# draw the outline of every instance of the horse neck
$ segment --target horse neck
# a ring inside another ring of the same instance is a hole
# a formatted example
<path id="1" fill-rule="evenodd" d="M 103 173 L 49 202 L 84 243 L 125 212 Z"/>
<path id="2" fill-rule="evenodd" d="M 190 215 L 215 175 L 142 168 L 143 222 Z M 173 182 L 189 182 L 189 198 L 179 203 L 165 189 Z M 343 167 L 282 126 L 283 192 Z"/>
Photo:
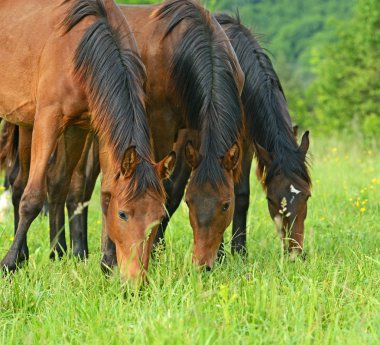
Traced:
<path id="1" fill-rule="evenodd" d="M 113 0 L 103 0 L 104 6 L 106 10 L 109 23 L 110 23 L 112 28 L 118 32 L 118 35 L 122 38 L 121 41 L 124 49 L 131 49 L 136 52 L 138 51 L 138 47 L 130 26 L 123 13 L 119 6 L 117 6 Z"/>

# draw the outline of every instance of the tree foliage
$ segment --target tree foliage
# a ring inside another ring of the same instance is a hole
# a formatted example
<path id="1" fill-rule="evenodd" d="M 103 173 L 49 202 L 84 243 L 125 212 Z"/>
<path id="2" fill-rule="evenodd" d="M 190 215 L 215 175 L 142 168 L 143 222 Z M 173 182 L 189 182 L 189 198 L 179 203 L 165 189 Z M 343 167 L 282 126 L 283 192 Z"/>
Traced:
<path id="1" fill-rule="evenodd" d="M 359 0 L 357 4 L 353 18 L 348 21 L 339 23 L 337 30 L 338 42 L 326 45 L 322 51 L 314 51 L 313 65 L 316 78 L 309 90 L 309 102 L 313 110 L 312 113 L 317 123 L 325 127 L 336 128 L 352 126 L 362 130 L 369 135 L 380 134 L 380 0 Z"/>

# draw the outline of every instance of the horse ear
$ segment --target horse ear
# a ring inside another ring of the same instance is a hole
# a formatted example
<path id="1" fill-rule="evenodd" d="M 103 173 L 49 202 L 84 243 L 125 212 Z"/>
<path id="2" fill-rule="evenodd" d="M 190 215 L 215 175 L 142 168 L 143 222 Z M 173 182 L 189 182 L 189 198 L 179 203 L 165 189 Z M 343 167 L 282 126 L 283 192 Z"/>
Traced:
<path id="1" fill-rule="evenodd" d="M 296 126 L 293 126 L 293 133 L 296 140 L 297 140 L 298 134 L 298 129 L 299 129 L 298 125 L 294 125 Z"/>
<path id="2" fill-rule="evenodd" d="M 162 179 L 168 179 L 171 175 L 173 173 L 176 161 L 176 153 L 173 151 L 157 164 L 156 164 L 155 168 L 157 173 L 161 180 Z"/>
<path id="3" fill-rule="evenodd" d="M 123 160 L 122 159 L 120 170 L 122 175 L 127 178 L 131 176 L 135 170 L 137 165 L 137 155 L 136 148 L 135 146 L 131 146 L 125 151 L 124 155 Z"/>
<path id="4" fill-rule="evenodd" d="M 298 150 L 306 156 L 307 150 L 308 152 L 310 142 L 309 141 L 309 131 L 306 131 L 303 136 L 301 140 L 301 143 L 298 149 Z"/>
<path id="5" fill-rule="evenodd" d="M 258 155 L 259 160 L 263 162 L 263 164 L 267 167 L 269 167 L 273 160 L 273 158 L 271 154 L 264 148 L 259 144 L 257 142 L 255 145 L 257 155 Z"/>
<path id="6" fill-rule="evenodd" d="M 199 153 L 194 147 L 191 141 L 189 141 L 186 143 L 185 150 L 185 154 L 187 162 L 188 162 L 193 169 L 194 169 L 198 166 L 199 162 Z"/>
<path id="7" fill-rule="evenodd" d="M 240 153 L 240 149 L 237 143 L 234 143 L 224 156 L 222 160 L 222 165 L 227 171 L 233 170 L 236 168 L 239 162 Z"/>

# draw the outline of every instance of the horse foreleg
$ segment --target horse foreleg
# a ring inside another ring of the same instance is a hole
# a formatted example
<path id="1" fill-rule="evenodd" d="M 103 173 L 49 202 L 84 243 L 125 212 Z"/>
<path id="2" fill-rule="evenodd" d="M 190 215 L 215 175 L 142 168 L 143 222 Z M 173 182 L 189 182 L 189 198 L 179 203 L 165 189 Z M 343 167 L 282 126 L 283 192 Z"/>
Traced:
<path id="1" fill-rule="evenodd" d="M 67 250 L 65 235 L 65 220 L 64 207 L 74 169 L 78 162 L 87 136 L 87 131 L 74 127 L 68 127 L 65 132 L 58 142 L 57 153 L 53 163 L 49 166 L 48 173 L 49 219 L 50 225 L 51 259 L 57 255 L 60 259 Z M 83 256 L 83 251 L 73 254 Z"/>
<path id="2" fill-rule="evenodd" d="M 102 223 L 101 250 L 102 253 L 101 264 L 102 271 L 108 275 L 114 267 L 117 266 L 116 249 L 115 245 L 109 237 L 106 225 L 107 214 L 111 196 L 112 167 L 111 166 L 108 153 L 103 142 L 100 139 L 99 146 L 99 156 L 100 166 L 102 171 L 101 192 Z"/>
<path id="3" fill-rule="evenodd" d="M 6 255 L 1 262 L 1 267 L 6 270 L 10 271 L 14 271 L 21 258 L 20 254 L 24 243 L 26 240 L 27 232 L 33 220 L 37 217 L 43 206 L 44 201 L 46 197 L 46 172 L 49 158 L 56 144 L 59 133 L 60 125 L 58 121 L 60 119 L 57 115 L 57 109 L 53 108 L 45 108 L 43 111 L 36 114 L 32 136 L 31 157 L 30 171 L 28 181 L 20 202 L 19 209 L 19 218 L 18 227 L 11 247 Z"/>
<path id="4" fill-rule="evenodd" d="M 64 156 L 65 146 L 64 138 L 62 135 L 58 140 L 56 149 L 50 160 L 47 173 L 47 181 L 49 225 L 50 243 L 51 252 L 50 253 L 50 258 L 55 259 L 56 257 L 61 258 L 67 250 L 67 246 L 65 237 L 64 220 L 65 217 L 64 210 L 59 207 L 59 196 L 56 194 L 60 194 L 60 183 L 66 168 L 65 155 Z"/>
<path id="5" fill-rule="evenodd" d="M 83 223 L 83 242 L 88 254 L 88 207 L 89 209 L 88 203 L 92 195 L 95 188 L 96 182 L 100 172 L 99 151 L 99 147 L 98 140 L 94 139 L 91 151 L 91 155 L 90 164 L 87 165 L 85 192 L 84 199 L 87 203 L 86 207 L 84 209 L 82 217 Z"/>
<path id="6" fill-rule="evenodd" d="M 235 184 L 235 207 L 233 220 L 232 239 L 231 249 L 232 253 L 236 252 L 243 255 L 247 254 L 246 243 L 246 228 L 247 214 L 249 206 L 250 188 L 250 172 L 253 155 L 249 149 L 248 145 L 245 145 L 243 150 L 242 173 L 241 178 L 239 182 Z"/>
<path id="7" fill-rule="evenodd" d="M 87 179 L 86 171 L 96 169 L 96 167 L 92 166 L 92 161 L 89 157 L 92 153 L 93 134 L 88 134 L 84 148 L 80 159 L 74 171 L 71 182 L 66 204 L 70 221 L 70 239 L 73 250 L 73 255 L 81 257 L 88 257 L 87 226 L 87 216 L 88 206 L 87 204 L 91 197 L 93 188 L 92 189 L 90 195 L 86 194 L 87 185 L 91 184 L 92 182 L 91 178 Z M 95 175 L 97 176 L 99 172 Z"/>
<path id="8" fill-rule="evenodd" d="M 185 146 L 190 139 L 195 145 L 198 140 L 197 131 L 185 129 L 179 130 L 177 140 L 174 146 L 177 158 L 175 168 L 170 178 L 170 179 L 164 181 L 164 185 L 167 196 L 166 207 L 166 214 L 158 229 L 156 236 L 153 243 L 153 249 L 152 253 L 154 254 L 155 249 L 160 245 L 165 247 L 165 242 L 164 235 L 170 219 L 179 206 L 182 200 L 187 183 L 191 173 L 191 167 L 187 162 L 185 156 Z"/>

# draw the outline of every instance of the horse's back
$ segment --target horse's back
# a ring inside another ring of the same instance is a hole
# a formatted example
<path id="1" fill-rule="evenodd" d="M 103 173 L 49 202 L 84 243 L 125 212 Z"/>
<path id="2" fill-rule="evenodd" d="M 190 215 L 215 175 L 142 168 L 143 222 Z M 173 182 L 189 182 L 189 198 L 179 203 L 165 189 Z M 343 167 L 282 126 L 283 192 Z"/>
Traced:
<path id="1" fill-rule="evenodd" d="M 11 113 L 16 109 L 19 114 L 17 119 L 9 119 L 13 122 L 29 122 L 22 113 L 26 113 L 31 111 L 33 107 L 33 90 L 38 86 L 34 83 L 39 72 L 38 67 L 41 55 L 45 45 L 54 28 L 54 19 L 53 15 L 56 1 L 41 0 L 35 1 L 6 0 L 0 2 L 0 20 L 1 24 L 0 37 L 0 48 L 1 52 L 0 57 L 0 115 L 5 115 Z"/>
<path id="2" fill-rule="evenodd" d="M 76 29 L 64 36 L 60 25 L 66 14 L 68 7 L 59 0 L 52 1 L 48 0 L 10 1 L 6 0 L 0 4 L 0 19 L 2 26 L 0 33 L 0 116 L 16 124 L 29 126 L 33 124 L 33 118 L 38 103 L 42 95 L 46 100 L 52 93 L 58 101 L 60 94 L 65 91 L 68 95 L 72 84 L 71 67 L 75 50 L 81 36 Z M 87 21 L 83 21 L 78 26 L 80 31 Z"/>

